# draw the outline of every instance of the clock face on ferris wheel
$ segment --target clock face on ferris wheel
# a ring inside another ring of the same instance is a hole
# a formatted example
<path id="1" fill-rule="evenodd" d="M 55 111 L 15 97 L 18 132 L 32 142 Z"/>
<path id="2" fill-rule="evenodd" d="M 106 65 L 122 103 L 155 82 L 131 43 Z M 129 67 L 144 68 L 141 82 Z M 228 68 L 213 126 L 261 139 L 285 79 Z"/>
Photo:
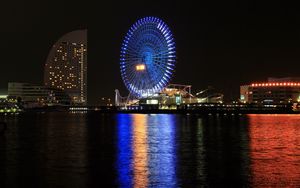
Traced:
<path id="1" fill-rule="evenodd" d="M 120 62 L 121 75 L 124 82 L 130 93 L 138 97 L 147 97 L 159 92 L 168 85 L 175 67 L 176 57 L 175 42 L 172 33 L 166 24 L 158 18 L 154 17 L 147 17 L 140 19 L 131 26 L 123 41 L 121 49 Z"/>

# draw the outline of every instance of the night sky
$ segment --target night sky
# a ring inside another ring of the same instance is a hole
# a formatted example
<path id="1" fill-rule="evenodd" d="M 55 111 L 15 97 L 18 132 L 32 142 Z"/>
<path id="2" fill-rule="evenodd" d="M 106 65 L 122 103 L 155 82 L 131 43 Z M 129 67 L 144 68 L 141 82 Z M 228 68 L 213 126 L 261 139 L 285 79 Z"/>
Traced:
<path id="1" fill-rule="evenodd" d="M 37 83 L 43 83 L 43 68 L 50 48 L 62 35 L 73 30 L 88 28 L 88 88 L 90 105 L 97 103 L 101 97 L 114 97 L 114 88 L 120 89 L 122 95 L 127 95 L 127 91 L 122 82 L 119 69 L 119 58 L 120 46 L 124 36 L 131 25 L 138 19 L 145 16 L 157 16 L 164 20 L 173 32 L 176 42 L 178 60 L 172 83 L 191 84 L 194 93 L 211 85 L 225 94 L 225 99 L 236 99 L 239 95 L 239 85 L 255 81 L 264 81 L 269 77 L 275 77 L 300 76 L 300 13 L 298 6 L 282 1 L 240 1 L 176 1 L 125 1 L 102 2 L 72 1 L 27 1 L 3 2 L 0 10 L 1 22 L 1 70 L 0 88 L 6 88 L 9 81 L 15 81 Z"/>

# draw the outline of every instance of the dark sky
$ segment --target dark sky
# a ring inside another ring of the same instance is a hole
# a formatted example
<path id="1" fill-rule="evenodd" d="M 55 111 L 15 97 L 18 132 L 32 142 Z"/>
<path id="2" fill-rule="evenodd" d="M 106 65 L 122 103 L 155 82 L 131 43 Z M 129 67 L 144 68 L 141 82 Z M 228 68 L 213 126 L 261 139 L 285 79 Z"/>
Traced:
<path id="1" fill-rule="evenodd" d="M 7 81 L 16 81 L 42 83 L 44 65 L 50 48 L 60 36 L 73 30 L 88 28 L 88 86 L 90 104 L 99 101 L 100 97 L 114 96 L 114 89 L 118 87 L 123 95 L 127 94 L 120 75 L 119 66 L 119 51 L 124 36 L 131 25 L 138 19 L 144 16 L 158 16 L 166 22 L 174 34 L 176 42 L 178 61 L 172 83 L 191 84 L 194 92 L 208 86 L 212 86 L 224 93 L 227 99 L 237 98 L 239 94 L 239 85 L 255 81 L 263 81 L 270 77 L 299 76 L 300 64 L 300 13 L 296 4 L 291 4 L 285 1 L 207 1 L 191 1 L 187 0 L 179 1 L 108 1 L 81 2 L 73 1 L 28 1 L 3 2 L 1 6 L 1 51 L 0 88 L 7 88 Z"/>

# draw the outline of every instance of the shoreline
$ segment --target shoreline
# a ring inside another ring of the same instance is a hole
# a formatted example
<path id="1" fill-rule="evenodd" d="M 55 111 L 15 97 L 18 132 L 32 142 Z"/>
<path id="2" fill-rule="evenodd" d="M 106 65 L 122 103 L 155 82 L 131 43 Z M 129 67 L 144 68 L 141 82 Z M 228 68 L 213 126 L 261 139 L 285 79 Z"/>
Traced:
<path id="1" fill-rule="evenodd" d="M 56 106 L 36 108 L 26 109 L 22 109 L 22 111 L 16 113 L 12 112 L 0 113 L 0 115 L 16 114 L 31 113 L 36 113 L 59 112 L 84 113 L 90 112 L 101 113 L 127 113 L 150 114 L 211 114 L 300 114 L 300 110 L 296 109 L 289 105 L 271 105 L 267 106 L 249 105 L 222 105 L 224 106 L 217 105 L 213 106 L 209 105 L 205 105 L 201 106 L 182 106 L 176 109 L 160 109 L 156 107 L 152 106 L 136 106 L 124 108 L 113 106 Z"/>

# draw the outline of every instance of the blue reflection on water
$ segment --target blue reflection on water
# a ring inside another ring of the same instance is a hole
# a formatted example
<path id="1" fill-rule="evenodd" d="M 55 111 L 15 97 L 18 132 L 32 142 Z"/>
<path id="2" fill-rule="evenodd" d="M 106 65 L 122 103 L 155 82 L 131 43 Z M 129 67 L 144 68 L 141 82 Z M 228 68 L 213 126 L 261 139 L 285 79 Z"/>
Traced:
<path id="1" fill-rule="evenodd" d="M 132 137 L 132 128 L 131 124 L 132 122 L 131 115 L 125 114 L 118 114 L 117 119 L 118 124 L 117 125 L 117 132 L 118 136 L 117 145 L 117 150 L 118 155 L 117 156 L 117 160 L 116 165 L 117 163 L 118 177 L 118 184 L 122 187 L 131 187 L 132 183 L 132 165 L 131 167 L 132 151 L 131 143 Z"/>
<path id="2" fill-rule="evenodd" d="M 149 116 L 148 136 L 149 150 L 149 172 L 150 170 L 149 179 L 150 185 L 157 187 L 176 187 L 176 154 L 175 139 L 175 135 L 176 125 L 174 120 L 175 116 L 171 115 L 158 114 L 160 115 Z"/>
<path id="3" fill-rule="evenodd" d="M 175 120 L 176 116 L 172 115 L 152 115 L 130 114 L 117 114 L 118 138 L 117 168 L 118 176 L 118 183 L 120 187 L 136 187 L 140 186 L 155 187 L 177 187 L 176 166 L 176 148 L 175 144 L 176 128 L 176 122 Z M 148 152 L 144 154 L 140 152 Z"/>

